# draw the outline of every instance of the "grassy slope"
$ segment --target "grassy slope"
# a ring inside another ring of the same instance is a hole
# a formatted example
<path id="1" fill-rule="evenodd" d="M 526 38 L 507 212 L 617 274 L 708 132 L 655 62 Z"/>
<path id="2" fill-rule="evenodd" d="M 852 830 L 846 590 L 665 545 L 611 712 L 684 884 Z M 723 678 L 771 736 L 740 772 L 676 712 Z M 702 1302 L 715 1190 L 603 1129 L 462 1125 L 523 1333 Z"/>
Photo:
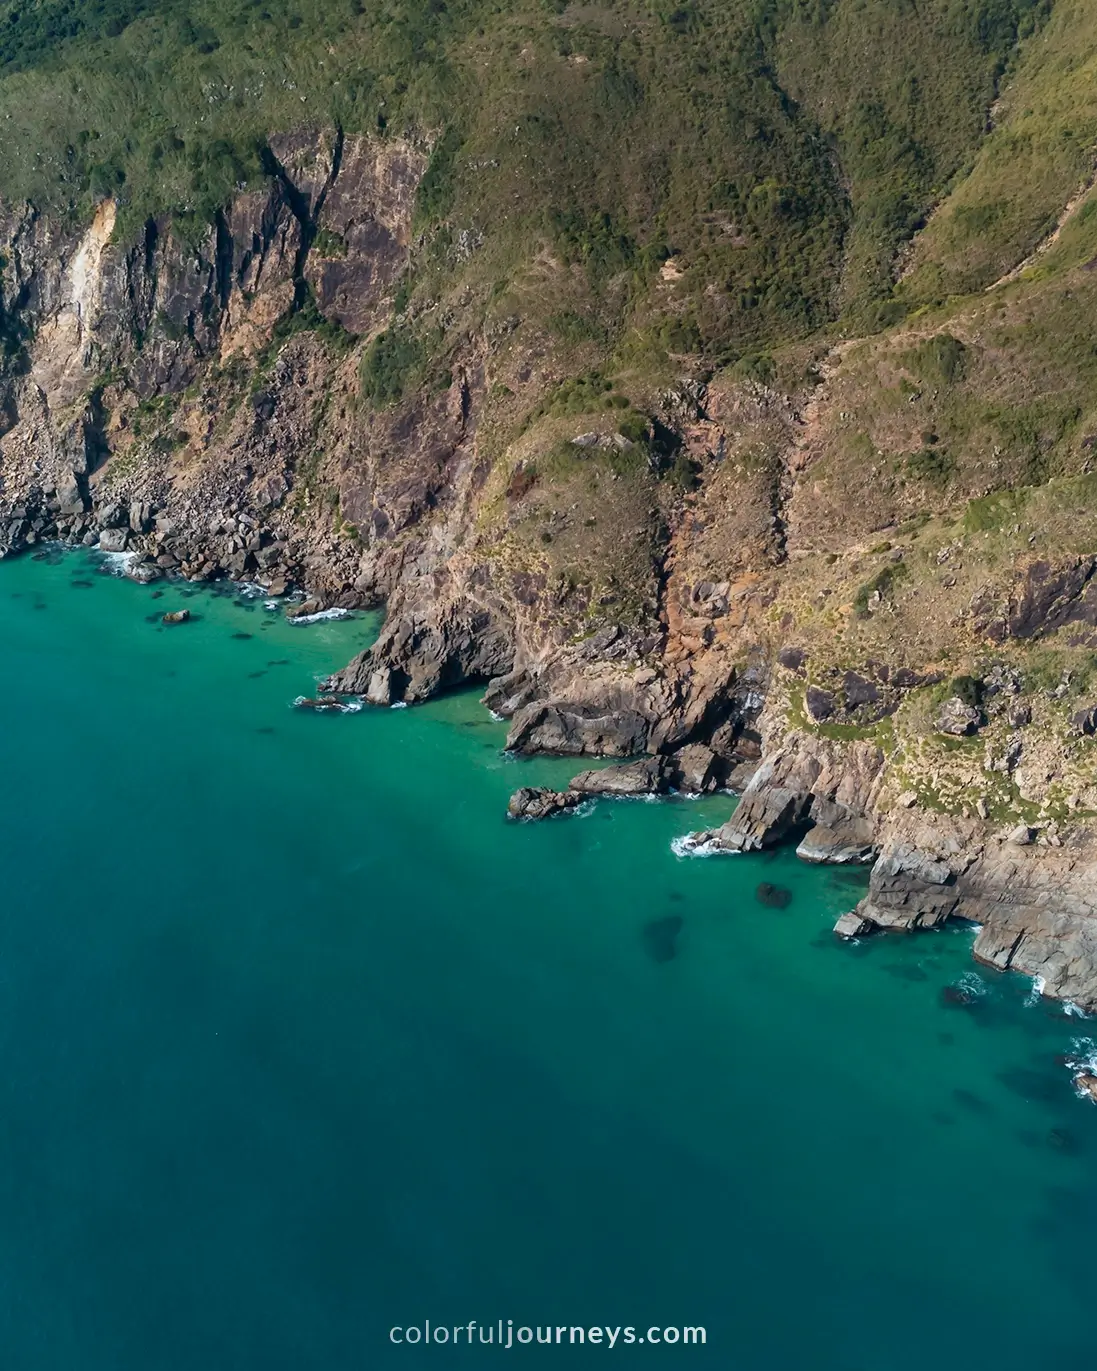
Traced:
<path id="1" fill-rule="evenodd" d="M 561 0 L 142 0 L 48 0 L 33 8 L 8 0 L 0 10 L 0 195 L 66 206 L 79 216 L 108 191 L 121 199 L 123 235 L 152 212 L 204 221 L 238 184 L 261 177 L 257 149 L 271 132 L 309 122 L 339 122 L 348 130 L 410 133 L 436 145 L 420 218 L 434 233 L 423 264 L 441 289 L 464 273 L 499 294 L 542 241 L 583 270 L 586 288 L 566 325 L 615 341 L 630 323 L 654 351 L 702 352 L 719 363 L 821 327 L 843 306 L 862 310 L 887 291 L 893 251 L 933 203 L 934 193 L 976 152 L 987 107 L 1019 33 L 1036 22 L 1043 0 L 695 0 L 676 6 L 659 0 L 570 5 Z M 457 274 L 449 247 L 461 229 L 486 242 L 477 260 Z M 668 289 L 656 269 L 672 253 L 680 273 Z"/>
<path id="2" fill-rule="evenodd" d="M 502 567 L 543 577 L 568 633 L 599 619 L 643 621 L 657 593 L 653 562 L 692 476 L 672 454 L 575 450 L 568 441 L 578 431 L 634 431 L 655 389 L 687 370 L 717 372 L 713 393 L 732 397 L 730 455 L 689 498 L 677 575 L 762 588 L 762 628 L 806 643 L 819 672 L 876 659 L 976 670 L 988 650 L 971 629 L 970 602 L 988 583 L 1002 588 L 1025 558 L 1089 552 L 1097 542 L 1093 462 L 1097 432 L 1097 190 L 1086 190 L 1097 146 L 1097 10 L 1082 0 L 701 0 L 672 4 L 376 0 L 167 0 L 106 0 L 98 7 L 68 2 L 0 11 L 0 101 L 0 197 L 26 197 L 80 217 L 108 190 L 121 200 L 120 233 L 156 212 L 200 226 L 239 184 L 261 178 L 257 151 L 270 133 L 308 121 L 417 138 L 434 149 L 419 201 L 417 247 L 396 323 L 362 357 L 365 402 L 386 407 L 444 375 L 454 336 L 483 330 L 492 341 L 480 446 L 498 458 L 481 508 L 479 551 Z M 1002 817 L 1097 805 L 1097 781 L 1080 755 L 1061 774 L 1065 718 L 1092 687 L 1091 653 L 1062 634 L 1041 645 L 1009 648 L 1033 686 L 1040 736 L 1060 750 L 1025 794 L 982 766 L 982 743 L 943 743 L 932 722 L 944 685 L 917 693 L 894 720 L 873 728 L 926 803 L 962 808 L 979 791 Z M 790 429 L 784 407 L 758 400 L 749 378 L 769 379 L 811 415 L 806 472 L 786 480 Z M 831 354 L 822 385 L 815 368 L 835 338 L 857 339 Z M 789 559 L 782 561 L 772 514 L 780 502 Z M 1015 279 L 993 286 L 1045 243 Z M 1045 696 L 1069 672 L 1064 700 Z"/>
<path id="3" fill-rule="evenodd" d="M 1057 0 L 1050 21 L 1040 34 L 1025 46 L 1023 60 L 994 112 L 995 127 L 980 148 L 974 162 L 918 240 L 903 294 L 913 302 L 937 300 L 987 287 L 1031 253 L 1055 225 L 1064 207 L 1093 174 L 1097 153 L 1097 11 L 1087 0 Z"/>

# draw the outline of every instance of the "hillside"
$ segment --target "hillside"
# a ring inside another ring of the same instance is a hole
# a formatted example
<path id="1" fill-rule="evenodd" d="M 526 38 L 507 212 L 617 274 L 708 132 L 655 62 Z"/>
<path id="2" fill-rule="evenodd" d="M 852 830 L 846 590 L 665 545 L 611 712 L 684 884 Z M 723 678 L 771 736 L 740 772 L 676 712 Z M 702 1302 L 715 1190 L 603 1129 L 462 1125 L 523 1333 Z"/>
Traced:
<path id="1" fill-rule="evenodd" d="M 855 793 L 885 849 L 895 822 L 975 824 L 916 842 L 956 852 L 1022 827 L 1042 851 L 1097 820 L 1096 553 L 1097 13 L 1081 0 L 701 0 L 681 5 L 527 3 L 173 3 L 9 4 L 0 42 L 0 185 L 5 365 L 0 463 L 6 548 L 53 535 L 135 553 L 132 575 L 240 576 L 326 604 L 388 606 L 380 642 L 333 683 L 379 703 L 413 701 L 467 681 L 485 681 L 515 750 L 674 758 L 701 746 L 707 783 L 758 758 L 825 755 L 803 805 Z M 867 750 L 880 762 L 842 790 L 842 766 Z"/>

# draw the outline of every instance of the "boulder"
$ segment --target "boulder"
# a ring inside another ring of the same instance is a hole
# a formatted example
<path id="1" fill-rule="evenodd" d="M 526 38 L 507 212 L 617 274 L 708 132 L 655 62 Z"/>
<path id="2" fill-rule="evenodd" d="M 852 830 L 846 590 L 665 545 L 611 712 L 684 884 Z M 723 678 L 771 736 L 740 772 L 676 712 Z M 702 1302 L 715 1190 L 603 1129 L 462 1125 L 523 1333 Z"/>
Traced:
<path id="1" fill-rule="evenodd" d="M 139 584 L 148 584 L 160 578 L 163 574 L 160 568 L 154 563 L 144 558 L 133 562 L 126 568 L 125 575 Z"/>
<path id="2" fill-rule="evenodd" d="M 672 787 L 680 791 L 693 794 L 707 793 L 719 789 L 726 779 L 727 765 L 725 759 L 703 744 L 693 743 L 681 748 L 669 758 Z"/>
<path id="3" fill-rule="evenodd" d="M 60 515 L 71 517 L 85 513 L 87 508 L 87 500 L 79 479 L 75 472 L 70 471 L 64 474 L 58 484 L 56 495 Z"/>
<path id="4" fill-rule="evenodd" d="M 778 662 L 788 670 L 801 674 L 806 660 L 806 653 L 801 647 L 787 646 L 778 651 Z"/>
<path id="5" fill-rule="evenodd" d="M 575 809 L 587 797 L 575 791 L 558 792 L 547 788 L 535 787 L 522 787 L 512 795 L 508 804 L 508 817 L 517 820 L 538 820 Z"/>
<path id="6" fill-rule="evenodd" d="M 872 931 L 874 925 L 867 919 L 862 917 L 855 911 L 851 911 L 844 914 L 839 918 L 834 926 L 834 933 L 845 939 L 850 939 L 866 935 Z"/>
<path id="7" fill-rule="evenodd" d="M 1075 733 L 1085 736 L 1094 736 L 1097 732 L 1097 706 L 1091 706 L 1078 711 L 1072 718 L 1072 727 Z"/>
<path id="8" fill-rule="evenodd" d="M 189 609 L 184 608 L 179 610 L 167 612 L 162 616 L 162 623 L 166 625 L 172 625 L 182 623 L 187 621 L 191 618 L 191 613 Z"/>
<path id="9" fill-rule="evenodd" d="M 818 723 L 824 722 L 834 714 L 836 706 L 835 695 L 816 686 L 809 686 L 805 693 L 805 705 L 808 716 L 813 722 Z"/>
<path id="10" fill-rule="evenodd" d="M 958 696 L 953 696 L 944 702 L 937 717 L 936 726 L 940 732 L 957 737 L 969 736 L 977 731 L 982 721 L 982 717 L 978 709 L 966 703 Z"/>
<path id="11" fill-rule="evenodd" d="M 847 710 L 853 710 L 863 705 L 874 704 L 880 699 L 880 693 L 876 685 L 853 671 L 846 671 L 843 680 L 843 692 Z"/>
<path id="12" fill-rule="evenodd" d="M 1083 1071 L 1074 1076 L 1074 1084 L 1080 1093 L 1087 1095 L 1093 1102 L 1097 1104 L 1097 1075 L 1089 1071 Z"/>
<path id="13" fill-rule="evenodd" d="M 102 552 L 115 553 L 125 551 L 128 541 L 128 529 L 121 527 L 112 527 L 104 529 L 99 538 L 99 547 Z"/>
<path id="14" fill-rule="evenodd" d="M 642 758 L 634 762 L 580 773 L 569 783 L 569 790 L 584 795 L 630 796 L 666 793 L 670 786 L 670 769 L 666 758 Z"/>

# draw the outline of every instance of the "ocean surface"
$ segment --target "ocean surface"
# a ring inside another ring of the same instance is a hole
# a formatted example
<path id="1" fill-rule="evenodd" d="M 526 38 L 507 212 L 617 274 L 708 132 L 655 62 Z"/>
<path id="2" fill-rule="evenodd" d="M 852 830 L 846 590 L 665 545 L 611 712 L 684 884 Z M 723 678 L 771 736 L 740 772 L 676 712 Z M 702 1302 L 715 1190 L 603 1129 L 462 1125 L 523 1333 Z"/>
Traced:
<path id="1" fill-rule="evenodd" d="M 864 885 L 857 873 L 807 869 L 789 855 L 678 859 L 671 840 L 729 815 L 734 800 L 597 802 L 586 814 L 529 826 L 506 822 L 506 798 L 519 783 L 563 782 L 576 763 L 513 760 L 474 691 L 415 708 L 318 716 L 291 706 L 377 631 L 372 615 L 298 626 L 233 588 L 138 587 L 81 553 L 0 564 L 0 1362 L 5 1371 L 284 1371 L 614 1362 L 751 1371 L 1030 1371 L 1092 1363 L 1097 1217 L 1097 1109 L 1074 1096 L 1068 1062 L 1097 1051 L 1097 1024 L 1036 998 L 1028 981 L 975 968 L 969 928 L 841 946 L 828 931 Z M 522 1326 L 705 1327 L 705 1346 L 569 1345 L 394 1344 L 390 1328 Z M 785 909 L 758 901 L 763 881 L 792 892 Z M 165 629 L 160 614 L 186 605 L 194 620 Z"/>

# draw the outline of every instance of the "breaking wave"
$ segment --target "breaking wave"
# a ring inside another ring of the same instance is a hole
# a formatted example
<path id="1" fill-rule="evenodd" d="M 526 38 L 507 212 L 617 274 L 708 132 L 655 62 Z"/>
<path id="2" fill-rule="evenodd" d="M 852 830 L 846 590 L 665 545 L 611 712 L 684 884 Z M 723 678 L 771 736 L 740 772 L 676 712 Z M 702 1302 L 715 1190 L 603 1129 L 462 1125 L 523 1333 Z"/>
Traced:
<path id="1" fill-rule="evenodd" d="M 678 858 L 707 857 L 714 855 L 727 855 L 727 851 L 711 839 L 699 840 L 694 834 L 687 834 L 672 839 L 670 845 L 672 851 Z"/>
<path id="2" fill-rule="evenodd" d="M 102 562 L 103 568 L 111 574 L 122 576 L 140 555 L 135 551 L 112 552 L 95 549 Z"/>
<path id="3" fill-rule="evenodd" d="M 351 696 L 341 700 L 337 703 L 325 704 L 321 706 L 313 706 L 314 712 L 329 712 L 356 713 L 361 711 L 364 706 L 362 698 L 355 696 Z M 300 694 L 293 701 L 293 707 L 299 709 L 309 706 L 309 697 Z"/>
<path id="4" fill-rule="evenodd" d="M 303 625 L 332 620 L 339 620 L 350 617 L 351 611 L 344 608 L 330 608 L 312 614 L 289 617 L 288 622 L 294 625 Z"/>

